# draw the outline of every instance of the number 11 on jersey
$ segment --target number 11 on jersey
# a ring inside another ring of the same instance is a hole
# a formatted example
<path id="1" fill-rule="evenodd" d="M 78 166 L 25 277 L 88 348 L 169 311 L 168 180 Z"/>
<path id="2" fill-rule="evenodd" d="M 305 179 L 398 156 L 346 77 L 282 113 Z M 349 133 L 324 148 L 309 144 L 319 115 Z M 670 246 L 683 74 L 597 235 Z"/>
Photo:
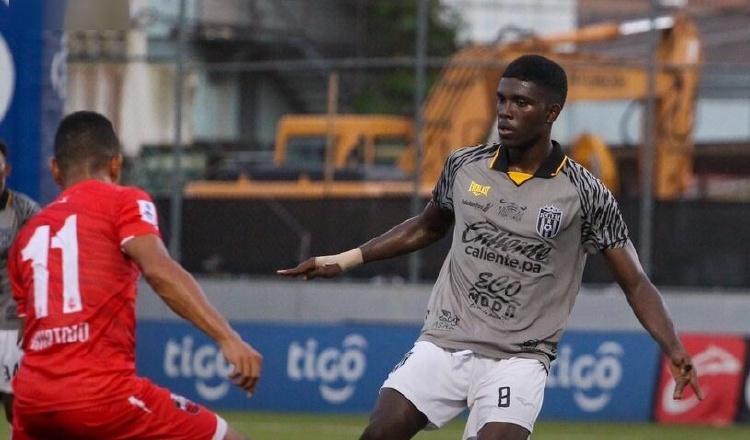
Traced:
<path id="1" fill-rule="evenodd" d="M 63 304 L 62 312 L 67 314 L 82 311 L 82 305 L 79 283 L 77 223 L 77 215 L 67 217 L 62 228 L 50 238 L 51 227 L 47 225 L 37 227 L 28 243 L 21 252 L 24 261 L 31 260 L 34 288 L 34 306 L 36 317 L 40 319 L 49 315 L 49 255 L 50 249 L 60 249 L 62 253 L 62 260 Z"/>

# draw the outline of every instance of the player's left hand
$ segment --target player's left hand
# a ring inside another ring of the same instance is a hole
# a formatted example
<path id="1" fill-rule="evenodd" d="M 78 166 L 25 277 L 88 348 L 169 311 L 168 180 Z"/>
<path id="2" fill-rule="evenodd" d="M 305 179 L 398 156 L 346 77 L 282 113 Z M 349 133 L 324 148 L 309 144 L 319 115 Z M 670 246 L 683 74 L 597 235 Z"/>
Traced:
<path id="1" fill-rule="evenodd" d="M 243 389 L 249 397 L 254 393 L 261 374 L 263 356 L 251 346 L 238 337 L 225 341 L 219 343 L 222 352 L 227 360 L 235 369 L 228 375 L 235 385 Z"/>
<path id="2" fill-rule="evenodd" d="M 684 391 L 687 385 L 691 386 L 696 395 L 699 400 L 703 400 L 703 395 L 698 380 L 698 375 L 690 357 L 687 353 L 681 351 L 671 354 L 669 367 L 676 384 L 673 394 L 673 399 L 681 399 Z"/>

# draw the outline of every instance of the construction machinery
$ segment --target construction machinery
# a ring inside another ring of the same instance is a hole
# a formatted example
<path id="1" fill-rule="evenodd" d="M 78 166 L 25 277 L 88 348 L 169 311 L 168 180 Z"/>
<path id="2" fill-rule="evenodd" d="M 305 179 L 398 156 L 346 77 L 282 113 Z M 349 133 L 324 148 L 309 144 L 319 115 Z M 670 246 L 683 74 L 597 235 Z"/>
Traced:
<path id="1" fill-rule="evenodd" d="M 652 96 L 654 105 L 654 196 L 661 200 L 679 198 L 689 187 L 692 174 L 693 145 L 692 131 L 702 53 L 697 27 L 687 15 L 678 15 L 620 23 L 608 22 L 549 36 L 533 36 L 510 42 L 465 47 L 452 56 L 429 93 L 423 107 L 422 154 L 417 155 L 413 135 L 416 129 L 410 119 L 377 115 L 290 115 L 279 122 L 273 166 L 250 170 L 235 182 L 196 181 L 186 184 L 185 194 L 189 197 L 310 198 L 335 197 L 374 197 L 388 195 L 429 194 L 448 156 L 454 149 L 485 142 L 494 128 L 497 83 L 506 64 L 521 55 L 529 53 L 542 54 L 560 63 L 566 70 L 569 82 L 568 101 L 634 100 L 645 103 Z M 652 70 L 644 60 L 637 62 L 580 51 L 575 48 L 582 43 L 610 40 L 653 30 L 658 31 L 658 43 Z M 583 133 L 569 153 L 586 166 L 590 166 L 615 192 L 617 183 L 616 167 L 606 146 L 596 137 Z"/>

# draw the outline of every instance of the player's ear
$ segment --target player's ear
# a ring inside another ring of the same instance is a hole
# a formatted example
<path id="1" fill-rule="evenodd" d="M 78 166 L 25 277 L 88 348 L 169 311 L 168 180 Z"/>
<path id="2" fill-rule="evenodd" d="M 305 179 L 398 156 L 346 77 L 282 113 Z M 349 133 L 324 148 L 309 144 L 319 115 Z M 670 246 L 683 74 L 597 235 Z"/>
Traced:
<path id="1" fill-rule="evenodd" d="M 109 166 L 109 174 L 112 182 L 119 182 L 121 175 L 122 166 L 123 162 L 123 157 L 120 153 L 110 159 Z"/>
<path id="2" fill-rule="evenodd" d="M 560 104 L 552 104 L 549 109 L 548 112 L 547 119 L 547 123 L 551 123 L 555 122 L 561 111 L 562 107 Z"/>
<path id="3" fill-rule="evenodd" d="M 63 186 L 63 179 L 62 172 L 60 168 L 56 158 L 50 158 L 50 167 L 53 177 L 54 182 L 59 186 Z"/>

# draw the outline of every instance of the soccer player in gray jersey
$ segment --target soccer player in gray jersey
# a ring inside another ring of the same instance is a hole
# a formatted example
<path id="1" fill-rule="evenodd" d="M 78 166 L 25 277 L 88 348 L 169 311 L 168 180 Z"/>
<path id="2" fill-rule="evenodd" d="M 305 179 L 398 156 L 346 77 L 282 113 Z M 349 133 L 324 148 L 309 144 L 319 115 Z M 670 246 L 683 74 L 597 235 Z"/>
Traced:
<path id="1" fill-rule="evenodd" d="M 509 64 L 501 77 L 497 91 L 497 127 L 500 143 L 458 149 L 450 155 L 424 211 L 355 249 L 338 254 L 311 258 L 294 268 L 277 271 L 281 276 L 334 277 L 364 262 L 387 259 L 421 249 L 439 240 L 453 227 L 452 244 L 433 289 L 423 328 L 417 342 L 384 382 L 369 423 L 360 439 L 410 439 L 422 429 L 438 428 L 468 408 L 469 413 L 463 438 L 486 440 L 527 440 L 541 408 L 546 377 L 580 286 L 587 253 L 601 252 L 638 319 L 667 355 L 676 384 L 673 398 L 679 399 L 689 384 L 702 399 L 695 369 L 676 332 L 661 295 L 643 271 L 614 196 L 596 177 L 565 155 L 559 144 L 551 139 L 551 128 L 563 108 L 567 92 L 567 75 L 557 63 L 538 55 L 523 55 Z"/>
<path id="2" fill-rule="evenodd" d="M 12 406 L 13 398 L 11 381 L 18 367 L 20 352 L 18 346 L 18 331 L 20 323 L 15 302 L 12 297 L 7 268 L 8 251 L 20 228 L 35 214 L 40 210 L 39 205 L 26 195 L 6 188 L 6 179 L 11 171 L 11 166 L 8 162 L 8 149 L 6 143 L 0 142 L 0 376 L 0 393 L 8 422 L 12 421 Z"/>

